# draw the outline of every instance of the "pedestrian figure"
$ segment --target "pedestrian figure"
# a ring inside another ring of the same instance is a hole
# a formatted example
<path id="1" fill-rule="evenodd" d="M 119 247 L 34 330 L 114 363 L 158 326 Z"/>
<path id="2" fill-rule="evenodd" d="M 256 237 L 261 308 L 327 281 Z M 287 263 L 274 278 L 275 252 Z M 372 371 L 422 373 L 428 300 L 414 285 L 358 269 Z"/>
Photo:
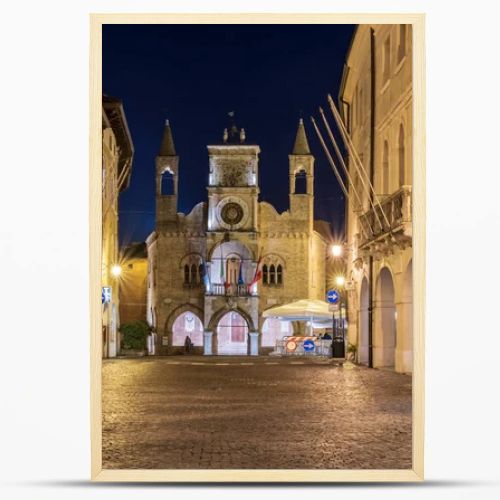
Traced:
<path id="1" fill-rule="evenodd" d="M 187 354 L 191 353 L 192 348 L 193 344 L 188 334 L 185 339 L 184 348 L 185 346 L 185 351 Z"/>

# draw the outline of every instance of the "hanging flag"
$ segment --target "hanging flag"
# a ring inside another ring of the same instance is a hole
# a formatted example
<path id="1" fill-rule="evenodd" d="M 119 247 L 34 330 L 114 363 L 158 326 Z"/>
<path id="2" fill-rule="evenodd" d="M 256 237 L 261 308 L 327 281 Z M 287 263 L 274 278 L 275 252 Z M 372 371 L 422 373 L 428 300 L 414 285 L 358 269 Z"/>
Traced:
<path id="1" fill-rule="evenodd" d="M 244 285 L 244 282 L 242 272 L 243 263 L 240 259 L 239 269 L 238 284 L 239 285 Z"/>
<path id="2" fill-rule="evenodd" d="M 205 261 L 203 259 L 202 264 L 202 277 L 205 287 L 207 291 L 210 289 L 210 278 L 208 273 L 208 269 Z"/>
<path id="3" fill-rule="evenodd" d="M 261 279 L 262 275 L 262 257 L 259 257 L 257 264 L 256 271 L 254 277 L 248 286 L 248 292 L 251 293 L 251 289 L 254 284 L 255 284 Z"/>

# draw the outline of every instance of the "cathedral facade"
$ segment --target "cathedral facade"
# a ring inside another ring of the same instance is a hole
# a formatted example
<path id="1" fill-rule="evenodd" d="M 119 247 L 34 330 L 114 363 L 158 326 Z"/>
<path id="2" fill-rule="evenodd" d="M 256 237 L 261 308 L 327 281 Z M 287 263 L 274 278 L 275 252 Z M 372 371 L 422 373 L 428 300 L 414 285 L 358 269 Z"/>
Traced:
<path id="1" fill-rule="evenodd" d="M 289 156 L 289 210 L 279 214 L 271 204 L 259 200 L 259 146 L 247 144 L 245 131 L 234 124 L 224 131 L 221 143 L 208 146 L 208 199 L 197 204 L 189 214 L 177 213 L 178 181 L 182 168 L 175 148 L 171 126 L 166 122 L 162 143 L 156 161 L 156 230 L 147 238 L 148 258 L 148 282 L 147 315 L 154 332 L 154 354 L 173 354 L 185 349 L 186 336 L 193 342 L 192 352 L 207 355 L 256 355 L 271 352 L 283 336 L 304 333 L 304 324 L 262 318 L 263 310 L 301 299 L 325 299 L 325 271 L 329 238 L 328 223 L 314 220 L 314 158 L 311 154 L 302 120 L 300 120 L 292 152 Z"/>

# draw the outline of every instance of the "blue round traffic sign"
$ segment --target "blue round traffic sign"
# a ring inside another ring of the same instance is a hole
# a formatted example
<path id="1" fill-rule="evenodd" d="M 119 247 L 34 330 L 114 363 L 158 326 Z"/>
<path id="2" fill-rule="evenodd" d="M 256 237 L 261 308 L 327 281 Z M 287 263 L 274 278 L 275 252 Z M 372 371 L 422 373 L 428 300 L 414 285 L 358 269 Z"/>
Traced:
<path id="1" fill-rule="evenodd" d="M 340 297 L 339 292 L 336 290 L 332 289 L 327 292 L 327 301 L 332 304 L 334 304 L 338 302 Z"/>
<path id="2" fill-rule="evenodd" d="M 307 352 L 311 351 L 315 349 L 315 344 L 313 340 L 309 339 L 308 339 L 304 341 L 303 346 L 305 351 Z"/>

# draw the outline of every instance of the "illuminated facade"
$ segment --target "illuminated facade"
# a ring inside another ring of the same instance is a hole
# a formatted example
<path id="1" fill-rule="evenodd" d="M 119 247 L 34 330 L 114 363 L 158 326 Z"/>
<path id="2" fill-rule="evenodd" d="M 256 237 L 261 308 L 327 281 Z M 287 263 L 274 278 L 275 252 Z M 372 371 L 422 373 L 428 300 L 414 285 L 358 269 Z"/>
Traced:
<path id="1" fill-rule="evenodd" d="M 245 131 L 233 124 L 224 131 L 222 143 L 208 146 L 208 201 L 197 204 L 188 215 L 177 213 L 177 193 L 178 177 L 181 172 L 170 125 L 167 121 L 161 146 L 156 161 L 156 229 L 148 239 L 148 321 L 156 331 L 156 354 L 169 354 L 183 349 L 186 337 L 190 337 L 196 353 L 211 354 L 255 355 L 272 351 L 278 338 L 302 330 L 303 326 L 263 320 L 262 313 L 265 309 L 304 298 L 324 299 L 326 254 L 328 236 L 325 231 L 326 224 L 314 220 L 314 158 L 310 152 L 302 119 L 299 124 L 292 153 L 289 157 L 289 210 L 279 214 L 270 203 L 259 201 L 259 146 L 247 144 Z"/>
<path id="2" fill-rule="evenodd" d="M 121 264 L 122 271 L 120 277 L 120 303 L 119 307 L 120 315 L 120 322 L 122 325 L 127 323 L 146 319 L 147 275 L 147 260 L 146 246 L 144 242 L 130 244 L 122 249 Z"/>
<path id="3" fill-rule="evenodd" d="M 121 101 L 107 96 L 103 96 L 102 119 L 102 272 L 101 276 L 102 292 L 102 357 L 114 357 L 119 353 L 120 343 L 118 328 L 119 324 L 119 288 L 120 278 L 118 274 L 121 269 L 119 265 L 118 216 L 118 203 L 119 193 L 129 186 L 131 170 L 134 150 L 125 115 Z"/>
<path id="4" fill-rule="evenodd" d="M 410 25 L 359 25 L 355 34 L 347 57 L 341 91 L 339 95 L 341 112 L 366 176 L 358 169 L 352 153 L 349 159 L 349 169 L 355 189 L 359 196 L 358 200 L 351 185 L 347 214 L 347 229 L 349 297 L 349 342 L 357 346 L 357 358 L 359 362 L 376 367 L 394 368 L 398 372 L 412 373 L 413 340 L 412 327 L 413 296 L 412 291 L 412 34 Z M 369 187 L 370 182 L 374 188 L 373 192 Z"/>

